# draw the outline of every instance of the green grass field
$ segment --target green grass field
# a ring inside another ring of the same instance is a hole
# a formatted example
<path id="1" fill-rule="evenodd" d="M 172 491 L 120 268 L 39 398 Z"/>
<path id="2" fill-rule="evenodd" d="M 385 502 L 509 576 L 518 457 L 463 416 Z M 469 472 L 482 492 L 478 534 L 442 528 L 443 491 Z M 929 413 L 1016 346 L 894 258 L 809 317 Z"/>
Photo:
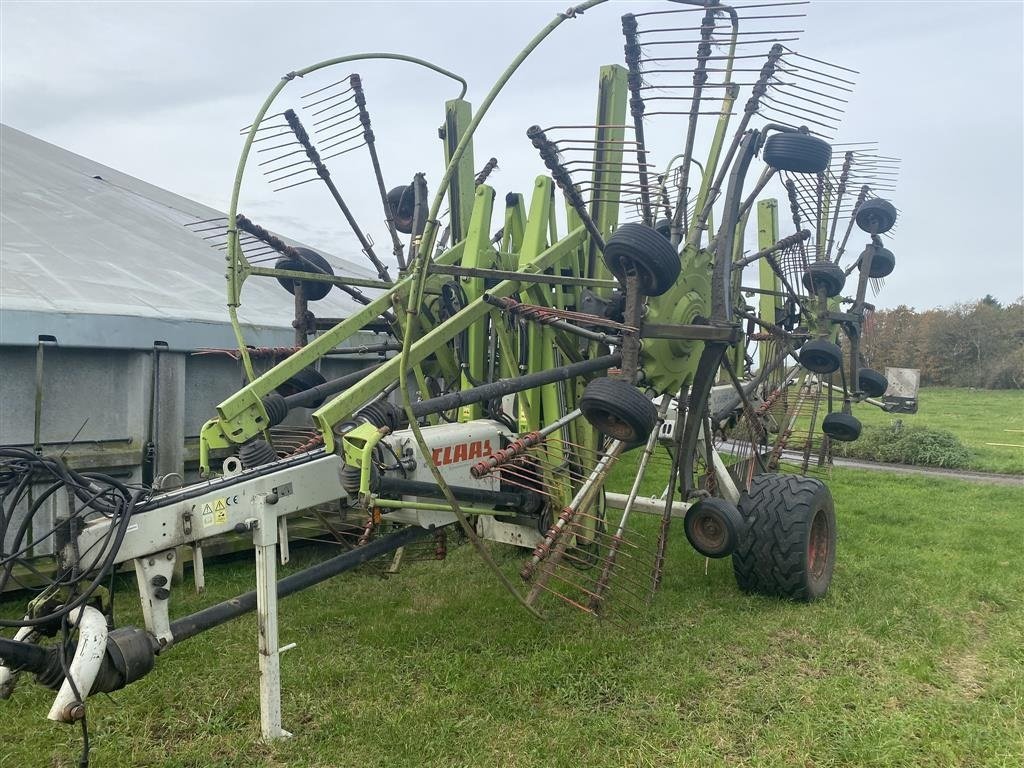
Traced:
<path id="1" fill-rule="evenodd" d="M 196 638 L 167 653 L 148 677 L 109 698 L 89 700 L 94 766 L 971 766 L 1020 766 L 1024 761 L 1024 573 L 1020 561 L 1024 530 L 1024 497 L 1014 488 L 836 470 L 832 484 L 839 511 L 840 551 L 832 592 L 818 605 L 797 605 L 739 594 L 728 561 L 703 562 L 676 530 L 665 587 L 640 621 L 624 629 L 563 612 L 540 624 L 512 603 L 468 546 L 455 550 L 444 563 L 415 563 L 387 580 L 369 573 L 348 574 L 282 602 L 282 641 L 300 644 L 283 658 L 285 724 L 296 738 L 269 746 L 259 743 L 254 619 L 247 617 Z M 0 702 L 0 768 L 76 765 L 79 730 L 45 721 L 51 694 L 25 680 L 12 701 Z M 176 615 L 252 587 L 251 559 L 211 567 L 208 593 L 200 602 L 185 585 L 171 596 Z M 124 580 L 117 603 L 119 624 L 140 621 L 131 581 Z M 511 571 L 521 555 L 497 546 L 498 559 Z M 20 615 L 24 601 L 9 599 L 0 605 L 4 617 Z M 301 563 L 313 555 L 307 548 L 295 557 Z"/>
<path id="2" fill-rule="evenodd" d="M 1024 474 L 1024 390 L 977 390 L 938 387 L 921 389 L 919 395 L 919 410 L 917 414 L 888 414 L 867 404 L 855 407 L 854 414 L 867 426 L 887 426 L 895 419 L 900 419 L 908 426 L 924 426 L 949 430 L 958 436 L 970 449 L 972 456 L 968 469 L 991 472 Z"/>

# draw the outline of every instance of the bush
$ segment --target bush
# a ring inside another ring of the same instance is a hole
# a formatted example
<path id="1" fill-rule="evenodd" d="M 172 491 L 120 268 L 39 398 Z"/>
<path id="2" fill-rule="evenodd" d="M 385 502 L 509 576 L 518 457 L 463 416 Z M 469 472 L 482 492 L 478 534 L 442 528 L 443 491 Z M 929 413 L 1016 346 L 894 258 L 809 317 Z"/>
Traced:
<path id="1" fill-rule="evenodd" d="M 965 468 L 970 458 L 970 451 L 951 431 L 918 426 L 906 427 L 898 421 L 888 427 L 865 426 L 859 440 L 849 443 L 833 442 L 833 451 L 836 456 L 871 460 L 886 463 L 894 463 L 951 468 Z"/>
<path id="2" fill-rule="evenodd" d="M 1024 347 L 1023 347 L 1005 356 L 1002 356 L 991 361 L 985 368 L 982 383 L 985 388 L 994 389 L 1024 389 Z"/>

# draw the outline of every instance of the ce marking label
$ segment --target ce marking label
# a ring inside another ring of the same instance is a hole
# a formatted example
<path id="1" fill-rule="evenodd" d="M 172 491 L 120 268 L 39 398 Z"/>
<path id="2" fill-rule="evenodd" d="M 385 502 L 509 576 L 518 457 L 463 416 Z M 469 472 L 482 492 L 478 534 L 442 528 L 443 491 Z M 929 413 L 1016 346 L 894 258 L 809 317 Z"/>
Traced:
<path id="1" fill-rule="evenodd" d="M 193 505 L 192 510 L 194 514 L 200 514 L 202 518 L 203 527 L 208 527 L 227 523 L 227 514 L 228 508 L 239 504 L 239 494 L 218 498 L 200 505 Z"/>

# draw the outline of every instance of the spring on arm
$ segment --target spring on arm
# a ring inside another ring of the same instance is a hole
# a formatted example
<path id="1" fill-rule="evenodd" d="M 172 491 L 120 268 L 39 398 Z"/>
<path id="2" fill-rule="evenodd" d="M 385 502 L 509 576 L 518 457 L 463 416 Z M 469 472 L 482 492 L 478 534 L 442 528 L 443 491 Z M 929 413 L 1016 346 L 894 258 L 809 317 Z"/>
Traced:
<path id="1" fill-rule="evenodd" d="M 527 136 L 538 150 L 541 157 L 556 183 L 563 193 L 567 201 L 578 215 L 599 250 L 604 251 L 604 239 L 590 215 L 585 203 L 578 189 L 572 180 L 568 171 L 558 158 L 558 149 L 555 143 L 549 140 L 543 130 L 535 124 L 527 130 Z"/>

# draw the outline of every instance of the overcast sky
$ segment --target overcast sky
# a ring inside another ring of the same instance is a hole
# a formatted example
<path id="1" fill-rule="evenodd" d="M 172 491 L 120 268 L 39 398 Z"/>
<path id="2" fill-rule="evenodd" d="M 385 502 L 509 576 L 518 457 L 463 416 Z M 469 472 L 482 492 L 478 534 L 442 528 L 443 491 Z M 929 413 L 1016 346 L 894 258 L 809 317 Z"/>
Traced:
<path id="1" fill-rule="evenodd" d="M 512 57 L 567 2 L 292 3 L 32 3 L 0 1 L 0 121 L 160 186 L 225 210 L 241 143 L 239 134 L 282 74 L 330 57 L 365 51 L 392 51 L 423 57 L 464 76 L 471 84 L 467 98 L 477 104 Z M 989 293 L 1006 302 L 1024 293 L 1024 157 L 1024 15 L 1022 2 L 823 2 L 808 7 L 806 18 L 779 27 L 803 30 L 796 50 L 858 70 L 857 82 L 838 141 L 878 140 L 881 153 L 902 158 L 899 182 L 891 197 L 903 213 L 891 245 L 898 266 L 875 301 L 881 308 L 903 303 L 922 308 L 976 299 Z M 619 15 L 667 5 L 613 2 L 565 23 L 521 70 L 486 119 L 475 144 L 477 168 L 495 154 L 501 169 L 490 180 L 500 193 L 529 190 L 533 177 L 544 170 L 524 133 L 530 124 L 593 123 L 597 67 L 623 59 Z M 396 63 L 362 63 L 286 90 L 282 106 L 296 105 L 298 95 L 356 70 L 362 74 L 388 186 L 405 183 L 420 169 L 436 182 L 443 168 L 436 130 L 443 119 L 443 100 L 457 96 L 457 85 L 437 75 Z M 263 224 L 341 256 L 358 257 L 358 246 L 317 184 L 273 195 L 257 173 L 248 174 L 241 209 Z M 355 154 L 331 169 L 381 249 L 386 238 L 367 163 Z M 682 141 L 662 124 L 656 138 L 674 139 L 651 148 L 659 164 L 680 150 Z"/>

